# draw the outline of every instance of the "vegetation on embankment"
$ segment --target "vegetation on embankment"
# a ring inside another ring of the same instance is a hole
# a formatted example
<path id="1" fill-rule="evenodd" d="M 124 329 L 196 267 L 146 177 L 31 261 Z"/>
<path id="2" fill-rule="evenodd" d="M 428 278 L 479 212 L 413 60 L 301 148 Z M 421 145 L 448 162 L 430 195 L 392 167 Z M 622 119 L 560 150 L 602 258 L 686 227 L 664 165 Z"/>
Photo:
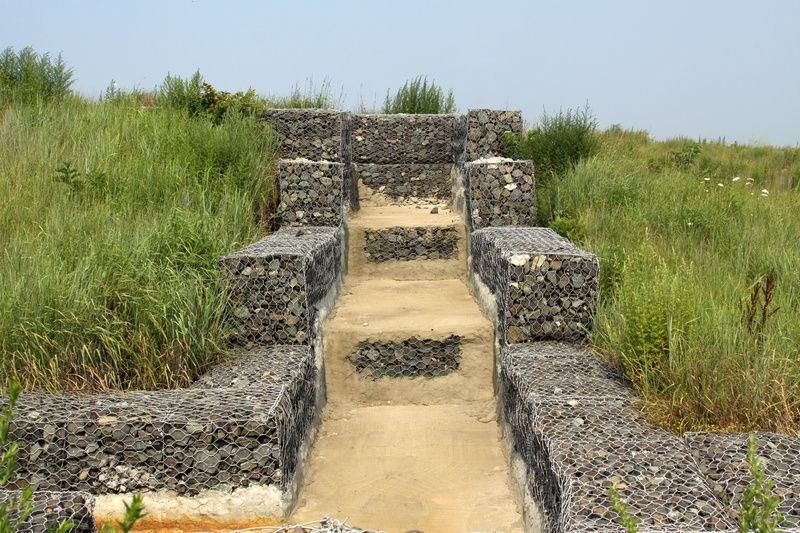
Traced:
<path id="1" fill-rule="evenodd" d="M 536 167 L 540 224 L 551 226 L 601 257 L 601 301 L 591 341 L 597 350 L 619 364 L 642 396 L 644 409 L 652 418 L 677 431 L 695 429 L 752 429 L 794 431 L 800 427 L 800 245 L 800 149 L 728 145 L 680 139 L 657 143 L 644 132 L 624 131 L 617 126 L 598 134 L 589 115 L 563 113 L 549 118 L 551 124 L 532 134 L 575 156 L 564 168 L 555 168 L 547 159 L 559 159 L 552 151 L 544 156 L 511 138 L 513 155 L 539 160 L 543 171 Z"/>

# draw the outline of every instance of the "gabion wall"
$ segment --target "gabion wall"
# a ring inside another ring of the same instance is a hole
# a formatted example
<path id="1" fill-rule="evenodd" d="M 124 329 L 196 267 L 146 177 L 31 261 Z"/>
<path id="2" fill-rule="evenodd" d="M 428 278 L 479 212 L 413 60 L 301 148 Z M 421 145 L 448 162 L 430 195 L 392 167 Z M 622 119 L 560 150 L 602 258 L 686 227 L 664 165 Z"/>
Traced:
<path id="1" fill-rule="evenodd" d="M 272 109 L 265 112 L 264 119 L 269 122 L 279 139 L 279 148 L 281 156 L 288 159 L 302 158 L 311 160 L 348 163 L 350 155 L 350 114 L 345 112 L 316 109 Z"/>
<path id="2" fill-rule="evenodd" d="M 721 433 L 702 432 L 698 433 L 685 433 L 684 439 L 700 466 L 702 471 L 709 479 L 712 488 L 719 498 L 727 505 L 732 516 L 736 518 L 744 491 L 753 480 L 747 460 L 747 442 L 749 434 L 743 433 Z M 757 454 L 766 478 L 774 481 L 775 487 L 772 493 L 782 500 L 777 510 L 784 518 L 780 531 L 800 531 L 800 437 L 773 433 L 756 433 Z"/>
<path id="3" fill-rule="evenodd" d="M 383 377 L 435 377 L 445 375 L 457 370 L 461 360 L 461 337 L 452 335 L 443 340 L 418 339 L 414 337 L 398 342 L 366 341 L 360 342 L 349 359 L 360 374 L 376 379 Z"/>
<path id="4" fill-rule="evenodd" d="M 450 163 L 454 162 L 455 126 L 455 115 L 400 115 L 354 115 L 352 121 L 352 158 L 355 163 L 387 164 L 404 163 Z"/>
<path id="5" fill-rule="evenodd" d="M 506 155 L 502 138 L 504 132 L 509 132 L 521 134 L 523 125 L 520 111 L 478 109 L 468 111 L 466 118 L 466 161 L 471 161 L 483 158 Z"/>
<path id="6" fill-rule="evenodd" d="M 313 323 L 316 311 L 314 306 L 334 285 L 339 276 L 342 238 L 340 229 L 307 227 L 302 229 L 284 228 L 235 253 L 222 257 L 218 263 L 223 281 L 228 288 L 235 342 L 248 347 L 279 344 L 309 344 L 312 340 Z"/>
<path id="7" fill-rule="evenodd" d="M 95 494 L 122 493 L 168 489 L 182 495 L 193 495 L 205 489 L 245 487 L 251 484 L 277 485 L 286 490 L 295 471 L 299 449 L 312 423 L 315 409 L 316 367 L 310 347 L 286 347 L 278 346 L 245 353 L 236 361 L 200 380 L 197 388 L 190 389 L 104 393 L 94 395 L 29 393 L 21 397 L 10 434 L 20 445 L 16 484 L 20 486 L 29 484 L 41 490 L 84 491 Z M 244 368 L 250 385 L 236 388 L 205 388 L 231 382 L 232 368 Z"/>
<path id="8" fill-rule="evenodd" d="M 395 201 L 426 200 L 441 202 L 449 200 L 452 194 L 451 164 L 447 163 L 370 164 L 366 163 L 354 163 L 352 166 L 353 180 L 362 184 L 373 191 L 384 195 Z"/>
<path id="9" fill-rule="evenodd" d="M 398 226 L 380 229 L 364 229 L 365 248 L 364 252 L 369 262 L 381 262 L 393 260 L 405 261 L 418 260 L 452 259 L 458 257 L 458 243 L 459 235 L 456 227 L 439 227 L 435 226 L 413 227 Z"/>
<path id="10" fill-rule="evenodd" d="M 628 503 L 629 511 L 640 520 L 639 531 L 715 531 L 732 529 L 733 525 L 724 508 L 707 485 L 691 455 L 680 440 L 649 422 L 632 404 L 632 395 L 624 390 L 624 384 L 606 364 L 591 360 L 592 354 L 566 344 L 535 343 L 522 346 L 510 346 L 503 349 L 500 374 L 504 417 L 511 426 L 515 445 L 529 467 L 529 490 L 545 512 L 547 530 L 565 532 L 622 531 L 619 519 L 610 502 L 608 491 L 613 484 Z"/>
<path id="11" fill-rule="evenodd" d="M 499 332 L 502 341 L 510 344 L 542 340 L 580 340 L 591 330 L 599 292 L 599 262 L 595 256 L 576 247 L 566 239 L 547 228 L 509 227 L 479 229 L 471 235 L 472 268 L 494 294 L 498 304 Z"/>
<path id="12" fill-rule="evenodd" d="M 278 172 L 280 191 L 280 200 L 278 208 L 278 216 L 281 226 L 338 226 L 343 222 L 344 204 L 346 198 L 344 165 L 340 163 L 316 162 L 297 160 L 280 160 L 278 167 Z"/>
<path id="13" fill-rule="evenodd" d="M 478 229 L 491 226 L 535 226 L 536 207 L 533 170 L 531 161 L 516 161 L 509 159 L 482 160 L 464 164 L 464 174 L 467 205 L 471 229 Z"/>
<path id="14" fill-rule="evenodd" d="M 75 526 L 70 530 L 74 533 L 94 533 L 96 529 L 92 516 L 94 505 L 94 496 L 84 492 L 46 492 L 35 492 L 31 500 L 31 512 L 29 516 L 15 531 L 19 533 L 40 533 L 53 530 L 66 520 L 71 520 Z M 7 504 L 13 499 L 19 499 L 21 491 L 0 491 L 0 503 Z M 14 524 L 19 517 L 18 513 L 9 513 L 10 522 Z"/>

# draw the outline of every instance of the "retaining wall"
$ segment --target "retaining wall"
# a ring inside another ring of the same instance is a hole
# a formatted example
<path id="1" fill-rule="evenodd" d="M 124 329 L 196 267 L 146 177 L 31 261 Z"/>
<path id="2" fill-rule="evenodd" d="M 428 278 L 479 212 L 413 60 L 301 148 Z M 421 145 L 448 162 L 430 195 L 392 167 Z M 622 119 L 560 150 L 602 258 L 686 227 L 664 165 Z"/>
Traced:
<path id="1" fill-rule="evenodd" d="M 69 519 L 74 525 L 71 531 L 75 533 L 92 533 L 97 531 L 92 518 L 92 513 L 94 506 L 94 496 L 84 492 L 49 492 L 42 491 L 34 493 L 30 501 L 31 512 L 27 519 L 23 520 L 14 531 L 18 533 L 41 533 L 47 531 L 55 531 L 58 526 Z M 0 494 L 0 504 L 7 505 L 13 500 L 18 501 L 22 491 L 8 491 L 2 490 Z M 12 524 L 16 523 L 19 518 L 19 513 L 12 511 L 9 515 Z"/>
<path id="2" fill-rule="evenodd" d="M 466 137 L 464 146 L 465 152 L 465 161 L 471 161 L 480 159 L 507 155 L 503 141 L 504 132 L 509 132 L 521 135 L 523 127 L 522 117 L 520 111 L 480 109 L 469 110 L 465 118 L 464 132 Z"/>
<path id="3" fill-rule="evenodd" d="M 354 115 L 352 121 L 352 162 L 375 164 L 398 164 L 417 163 L 434 164 L 439 163 L 452 164 L 454 160 L 454 147 L 458 142 L 456 136 L 455 115 L 415 115 L 392 114 L 388 115 Z"/>
<path id="4" fill-rule="evenodd" d="M 498 334 L 501 342 L 510 344 L 544 340 L 580 340 L 591 330 L 599 292 L 599 263 L 597 257 L 580 249 L 548 228 L 514 227 L 493 227 L 475 231 L 471 237 L 472 265 L 473 271 L 495 296 L 498 308 Z"/>
<path id="5" fill-rule="evenodd" d="M 281 227 L 314 226 L 338 226 L 342 224 L 346 199 L 345 180 L 345 166 L 341 163 L 284 159 L 279 161 L 278 172 L 280 191 L 280 201 L 278 207 L 278 217 Z"/>
<path id="6" fill-rule="evenodd" d="M 535 226 L 536 204 L 533 171 L 533 164 L 529 161 L 518 161 L 500 158 L 468 162 L 463 166 L 463 173 L 465 182 L 467 219 L 471 230 L 497 226 Z"/>
<path id="7" fill-rule="evenodd" d="M 307 227 L 298 229 L 284 228 L 241 250 L 223 257 L 218 262 L 223 281 L 227 285 L 232 313 L 231 322 L 234 329 L 234 339 L 237 344 L 248 346 L 283 344 L 312 344 L 316 305 L 339 281 L 342 250 L 342 230 L 335 227 Z"/>

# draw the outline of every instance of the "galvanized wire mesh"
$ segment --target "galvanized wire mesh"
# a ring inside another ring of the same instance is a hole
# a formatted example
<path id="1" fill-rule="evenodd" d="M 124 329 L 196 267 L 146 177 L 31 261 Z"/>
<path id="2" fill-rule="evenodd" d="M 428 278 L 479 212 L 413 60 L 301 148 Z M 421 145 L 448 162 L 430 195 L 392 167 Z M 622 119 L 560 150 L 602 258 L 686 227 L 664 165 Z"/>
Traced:
<path id="1" fill-rule="evenodd" d="M 19 399 L 9 438 L 20 443 L 15 486 L 31 485 L 41 490 L 78 490 L 99 494 L 168 489 L 180 494 L 192 495 L 206 489 L 244 487 L 254 484 L 274 484 L 286 489 L 295 470 L 299 449 L 314 417 L 316 369 L 310 348 L 296 348 L 292 357 L 271 358 L 270 354 L 281 350 L 277 347 L 244 355 L 251 376 L 273 372 L 283 379 L 266 379 L 247 388 L 203 388 L 175 390 L 120 392 L 89 395 L 27 393 Z M 225 372 L 220 371 L 204 380 L 213 384 L 215 379 L 226 381 Z"/>
<path id="2" fill-rule="evenodd" d="M 358 163 L 386 164 L 403 163 L 452 163 L 455 140 L 455 115 L 435 114 L 399 115 L 354 115 L 352 119 L 352 161 Z"/>
<path id="3" fill-rule="evenodd" d="M 278 167 L 278 175 L 280 190 L 280 200 L 277 213 L 281 226 L 339 226 L 343 221 L 345 203 L 347 199 L 345 165 L 338 163 L 298 160 L 280 160 Z"/>
<path id="4" fill-rule="evenodd" d="M 272 109 L 264 112 L 264 118 L 278 135 L 280 155 L 285 158 L 303 158 L 311 160 L 324 160 L 334 162 L 349 162 L 349 140 L 350 114 L 345 112 L 317 109 Z"/>
<path id="5" fill-rule="evenodd" d="M 599 262 L 595 256 L 577 247 L 548 228 L 508 227 L 478 229 L 471 236 L 472 268 L 494 294 L 498 304 L 499 332 L 502 341 L 510 344 L 529 342 L 536 340 L 581 340 L 591 328 L 599 290 Z"/>
<path id="6" fill-rule="evenodd" d="M 452 163 L 421 163 L 387 164 L 353 163 L 352 168 L 353 180 L 362 184 L 373 192 L 381 194 L 392 200 L 400 202 L 423 202 L 428 201 L 434 203 L 449 201 L 452 194 L 452 182 L 451 175 Z"/>
<path id="7" fill-rule="evenodd" d="M 279 344 L 310 344 L 313 336 L 313 325 L 316 314 L 315 304 L 332 288 L 339 278 L 342 244 L 341 230 L 337 228 L 323 228 L 307 227 L 298 229 L 284 228 L 237 252 L 221 258 L 218 263 L 223 281 L 228 289 L 235 343 L 249 347 Z"/>
<path id="8" fill-rule="evenodd" d="M 729 433 L 697 432 L 684 434 L 684 439 L 718 497 L 729 507 L 729 511 L 735 518 L 738 514 L 743 493 L 753 479 L 747 459 L 747 442 L 749 433 Z M 784 518 L 780 531 L 800 531 L 800 437 L 774 433 L 755 433 L 757 449 L 757 457 L 765 476 L 775 484 L 773 495 L 779 498 L 781 502 L 777 510 Z"/>
<path id="9" fill-rule="evenodd" d="M 463 167 L 469 224 L 471 229 L 502 226 L 534 226 L 536 218 L 536 204 L 532 163 L 528 161 L 516 161 L 509 159 L 499 159 L 497 160 L 468 162 Z"/>
<path id="10" fill-rule="evenodd" d="M 414 337 L 401 341 L 390 342 L 369 340 L 360 342 L 349 359 L 359 373 L 374 379 L 382 377 L 435 377 L 445 375 L 457 370 L 461 360 L 461 336 L 451 335 L 444 340 L 419 339 Z"/>
<path id="11" fill-rule="evenodd" d="M 401 261 L 420 260 L 451 259 L 458 257 L 458 248 L 459 232 L 455 226 L 422 226 L 418 227 L 400 226 L 386 228 L 364 230 L 364 252 L 368 262 L 381 262 L 395 260 Z"/>
<path id="12" fill-rule="evenodd" d="M 57 527 L 67 520 L 73 523 L 72 533 L 92 533 L 96 531 L 92 516 L 94 504 L 94 496 L 84 492 L 51 492 L 42 491 L 34 493 L 31 499 L 31 513 L 19 526 L 15 531 L 19 533 L 41 533 Z M 4 491 L 0 492 L 0 503 L 8 504 L 15 500 L 19 501 L 21 491 Z M 8 513 L 11 523 L 15 523 L 20 517 L 18 511 Z"/>
<path id="13" fill-rule="evenodd" d="M 482 158 L 507 155 L 503 140 L 503 132 L 511 132 L 521 134 L 523 125 L 520 111 L 493 110 L 487 109 L 475 109 L 468 111 L 466 118 L 466 160 L 471 161 Z"/>
<path id="14" fill-rule="evenodd" d="M 529 490 L 546 512 L 549 529 L 553 531 L 620 531 L 619 518 L 611 504 L 608 491 L 613 484 L 630 503 L 631 513 L 641 520 L 641 531 L 717 531 L 733 527 L 726 512 L 706 483 L 696 464 L 680 440 L 651 423 L 632 405 L 633 396 L 614 370 L 588 351 L 567 343 L 537 343 L 504 347 L 501 361 L 501 385 L 504 417 L 511 427 L 515 447 L 529 467 Z"/>

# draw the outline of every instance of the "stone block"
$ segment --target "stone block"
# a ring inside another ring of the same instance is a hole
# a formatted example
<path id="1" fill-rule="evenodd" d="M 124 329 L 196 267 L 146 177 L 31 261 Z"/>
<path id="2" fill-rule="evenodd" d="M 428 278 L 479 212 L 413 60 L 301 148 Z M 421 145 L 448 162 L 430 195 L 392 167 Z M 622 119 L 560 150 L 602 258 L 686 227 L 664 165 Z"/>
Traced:
<path id="1" fill-rule="evenodd" d="M 455 127 L 455 115 L 419 115 L 354 115 L 352 123 L 352 160 L 356 163 L 387 164 L 410 163 L 454 163 Z"/>
<path id="2" fill-rule="evenodd" d="M 506 155 L 503 139 L 503 133 L 508 132 L 521 134 L 523 125 L 520 111 L 477 109 L 468 111 L 466 119 L 466 152 L 465 161 L 471 161 L 489 157 L 502 156 Z"/>
<path id="3" fill-rule="evenodd" d="M 339 111 L 318 109 L 270 109 L 264 113 L 263 117 L 272 127 L 279 139 L 279 152 L 282 158 L 348 163 L 350 155 L 350 117 L 349 113 Z"/>
<path id="4" fill-rule="evenodd" d="M 316 162 L 301 160 L 280 160 L 278 167 L 278 175 L 280 191 L 280 201 L 278 207 L 278 216 L 281 226 L 339 226 L 343 223 L 344 207 L 348 194 L 345 188 L 345 166 L 340 163 Z"/>
<path id="5" fill-rule="evenodd" d="M 496 158 L 465 163 L 463 170 L 467 203 L 466 206 L 470 229 L 499 226 L 534 226 L 536 217 L 536 201 L 532 163 L 528 161 L 516 161 L 509 159 Z"/>

